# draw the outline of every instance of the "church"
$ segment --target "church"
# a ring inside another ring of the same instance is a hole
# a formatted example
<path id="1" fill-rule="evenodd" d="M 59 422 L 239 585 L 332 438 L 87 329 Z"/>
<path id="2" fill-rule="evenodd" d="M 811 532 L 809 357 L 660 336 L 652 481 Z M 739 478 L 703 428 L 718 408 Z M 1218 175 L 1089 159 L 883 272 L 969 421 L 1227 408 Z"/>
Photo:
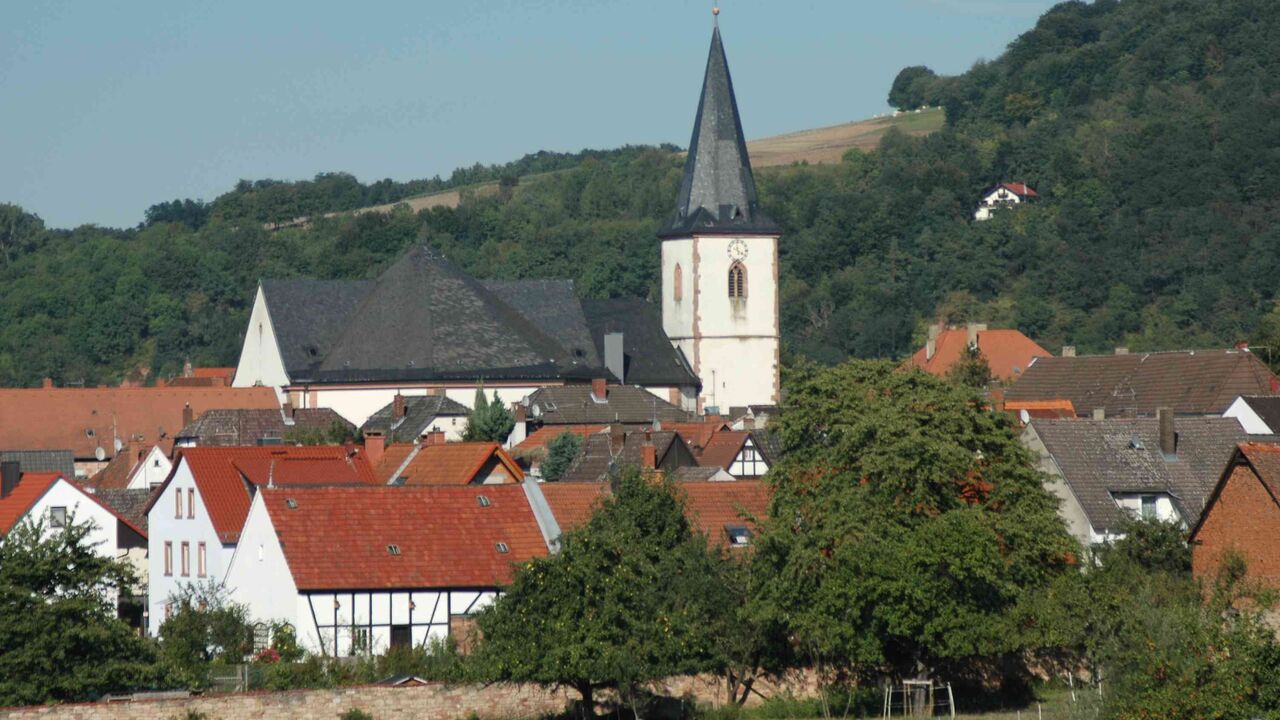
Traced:
<path id="1" fill-rule="evenodd" d="M 374 280 L 263 280 L 257 289 L 233 385 L 270 387 L 292 408 L 328 407 L 358 426 L 397 395 L 443 395 L 470 407 L 477 387 L 498 392 L 505 402 L 519 401 L 541 387 L 600 381 L 637 386 L 687 411 L 728 413 L 731 407 L 775 405 L 779 399 L 778 227 L 760 208 L 719 26 L 713 32 L 700 99 L 675 211 L 659 232 L 662 262 L 661 311 L 641 299 L 594 300 L 578 298 L 571 280 L 482 280 L 472 277 L 427 246 L 414 247 Z"/>

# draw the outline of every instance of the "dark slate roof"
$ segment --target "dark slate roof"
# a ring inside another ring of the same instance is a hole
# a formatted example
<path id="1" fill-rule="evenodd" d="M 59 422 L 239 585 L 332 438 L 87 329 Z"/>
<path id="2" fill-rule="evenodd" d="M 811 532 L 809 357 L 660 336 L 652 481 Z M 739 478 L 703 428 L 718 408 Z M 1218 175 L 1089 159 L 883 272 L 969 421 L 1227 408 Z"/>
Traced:
<path id="1" fill-rule="evenodd" d="M 578 361 L 554 339 L 477 281 L 425 245 L 413 248 L 380 276 L 318 367 L 291 379 L 297 382 L 341 382 L 470 379 L 538 379 L 592 376 L 594 369 Z"/>
<path id="2" fill-rule="evenodd" d="M 1168 407 L 1180 414 L 1221 415 L 1239 395 L 1270 394 L 1280 389 L 1280 382 L 1254 354 L 1246 350 L 1230 349 L 1147 353 L 1139 354 L 1037 358 L 1005 393 L 1006 402 L 1070 399 L 1079 415 L 1087 417 L 1097 408 L 1104 408 L 1106 416 L 1150 416 L 1160 407 Z"/>
<path id="3" fill-rule="evenodd" d="M 94 491 L 94 495 L 106 505 L 140 529 L 145 531 L 147 527 L 147 514 L 146 509 L 153 489 L 107 489 L 101 488 Z"/>
<path id="4" fill-rule="evenodd" d="M 354 312 L 373 286 L 373 281 L 325 280 L 294 279 L 262 281 L 262 288 L 276 338 L 288 373 L 292 376 L 304 372 L 322 360 L 350 320 Z"/>
<path id="5" fill-rule="evenodd" d="M 1238 444 L 1251 439 L 1234 418 L 1176 417 L 1175 422 L 1177 449 L 1175 459 L 1166 459 L 1160 450 L 1158 421 L 1154 418 L 1112 418 L 1101 420 L 1034 420 L 1029 426 L 1044 445 L 1094 528 L 1100 531 L 1114 528 L 1123 517 L 1111 494 L 1142 491 L 1167 492 L 1174 497 L 1189 524 L 1195 524 L 1227 461 Z"/>
<path id="6" fill-rule="evenodd" d="M 660 232 L 660 237 L 682 236 L 693 234 L 777 234 L 777 225 L 760 210 L 756 190 L 729 70 L 718 27 L 713 32 L 703 85 L 678 199 L 677 211 Z"/>
<path id="7" fill-rule="evenodd" d="M 656 420 L 663 422 L 696 422 L 695 416 L 639 387 L 612 385 L 608 386 L 605 401 L 601 403 L 594 398 L 589 384 L 573 384 L 571 385 L 543 387 L 528 396 L 528 403 L 531 418 L 544 425 L 582 425 L 620 423 L 625 424 L 649 424 Z"/>
<path id="8" fill-rule="evenodd" d="M 64 477 L 70 480 L 75 478 L 74 456 L 71 450 L 0 450 L 0 462 L 18 461 L 22 473 L 33 472 L 41 473 L 48 472 L 61 473 Z"/>
<path id="9" fill-rule="evenodd" d="M 592 337 L 572 280 L 540 279 L 527 279 L 514 281 L 492 280 L 481 280 L 483 286 L 517 310 L 542 331 L 555 340 L 579 362 L 590 367 L 599 367 L 601 362 L 597 352 L 597 344 L 592 342 Z"/>
<path id="10" fill-rule="evenodd" d="M 1280 430 L 1280 395 L 1254 395 L 1252 396 L 1243 396 L 1243 399 L 1273 432 Z"/>
<path id="11" fill-rule="evenodd" d="M 780 459 L 783 453 L 781 438 L 778 432 L 772 429 L 765 428 L 751 430 L 750 433 L 758 450 L 762 453 L 766 462 L 772 465 Z"/>
<path id="12" fill-rule="evenodd" d="M 305 408 L 294 410 L 290 422 L 286 421 L 284 411 L 273 409 L 215 409 L 206 411 L 179 433 L 177 438 L 194 440 L 197 446 L 244 446 L 255 445 L 260 439 L 271 438 L 285 439 L 291 431 L 314 430 L 327 431 L 336 423 L 354 434 L 355 426 L 330 408 Z"/>
<path id="13" fill-rule="evenodd" d="M 624 378 L 616 378 L 632 385 L 659 386 L 697 386 L 701 384 L 683 353 L 673 345 L 663 329 L 661 315 L 651 304 L 639 299 L 584 300 L 581 303 L 598 355 L 604 359 L 604 334 L 618 332 L 623 333 L 624 359 Z"/>
<path id="14" fill-rule="evenodd" d="M 627 467 L 641 467 L 643 458 L 642 451 L 646 433 L 639 431 L 626 432 L 620 447 L 615 439 L 609 432 L 586 436 L 579 454 L 561 477 L 560 482 L 602 482 L 608 480 L 611 462 L 618 471 Z M 647 433 L 655 447 L 656 460 L 659 466 L 675 442 L 683 442 L 674 431 L 658 431 Z"/>
<path id="15" fill-rule="evenodd" d="M 406 412 L 404 418 L 394 419 L 394 401 L 376 411 L 360 428 L 362 433 L 373 432 L 383 432 L 387 443 L 412 443 L 429 430 L 430 426 L 437 417 L 448 417 L 469 416 L 469 408 L 443 395 L 407 396 L 403 398 Z"/>

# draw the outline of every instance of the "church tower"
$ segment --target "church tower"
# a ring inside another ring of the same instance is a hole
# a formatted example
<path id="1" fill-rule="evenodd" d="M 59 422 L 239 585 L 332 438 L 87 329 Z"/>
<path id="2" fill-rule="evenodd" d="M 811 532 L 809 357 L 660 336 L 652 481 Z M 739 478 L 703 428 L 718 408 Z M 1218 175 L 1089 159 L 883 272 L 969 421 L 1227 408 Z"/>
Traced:
<path id="1" fill-rule="evenodd" d="M 718 25 L 713 31 L 702 90 L 675 213 L 659 233 L 662 249 L 662 302 L 664 331 L 685 355 L 703 384 L 699 404 L 727 414 L 730 407 L 778 403 L 780 391 L 779 370 L 780 358 L 778 226 L 761 211 Z"/>

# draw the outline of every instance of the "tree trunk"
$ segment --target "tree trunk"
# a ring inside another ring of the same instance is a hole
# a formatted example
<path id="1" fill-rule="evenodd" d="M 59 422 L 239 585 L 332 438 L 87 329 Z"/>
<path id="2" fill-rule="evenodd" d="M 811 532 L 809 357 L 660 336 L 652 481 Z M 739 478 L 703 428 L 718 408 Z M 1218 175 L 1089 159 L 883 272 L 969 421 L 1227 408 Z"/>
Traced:
<path id="1" fill-rule="evenodd" d="M 593 686 L 591 682 L 590 681 L 579 683 L 574 687 L 580 694 L 582 698 L 581 705 L 581 717 L 585 720 L 595 717 L 593 694 Z"/>

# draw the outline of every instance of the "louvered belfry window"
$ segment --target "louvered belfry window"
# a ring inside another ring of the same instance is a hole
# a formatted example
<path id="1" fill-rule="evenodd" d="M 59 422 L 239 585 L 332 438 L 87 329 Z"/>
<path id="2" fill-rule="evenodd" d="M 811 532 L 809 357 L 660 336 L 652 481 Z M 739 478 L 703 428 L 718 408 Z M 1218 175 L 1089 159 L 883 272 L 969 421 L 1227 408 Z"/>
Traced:
<path id="1" fill-rule="evenodd" d="M 729 268 L 728 279 L 728 293 L 730 298 L 746 298 L 746 277 L 745 268 L 739 263 L 735 263 Z"/>

